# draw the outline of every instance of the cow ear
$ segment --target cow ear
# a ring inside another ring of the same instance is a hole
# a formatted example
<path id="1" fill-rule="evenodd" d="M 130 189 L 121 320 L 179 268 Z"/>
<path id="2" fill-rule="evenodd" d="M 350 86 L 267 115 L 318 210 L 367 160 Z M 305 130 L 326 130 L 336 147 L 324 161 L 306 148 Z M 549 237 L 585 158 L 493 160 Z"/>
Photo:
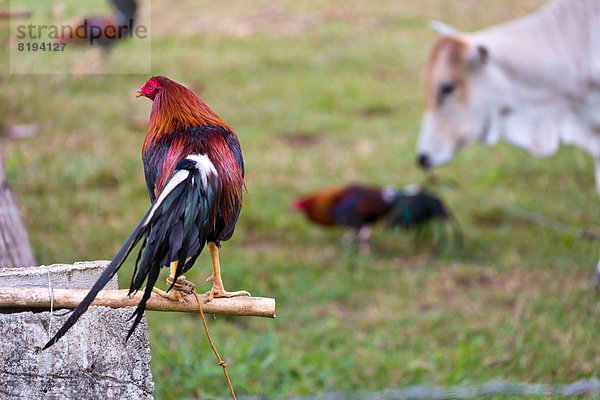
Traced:
<path id="1" fill-rule="evenodd" d="M 471 46 L 467 54 L 465 61 L 467 68 L 472 69 L 477 69 L 483 66 L 488 62 L 489 56 L 489 50 L 484 46 L 480 44 L 475 45 Z"/>
<path id="2" fill-rule="evenodd" d="M 452 26 L 436 20 L 429 20 L 429 25 L 430 29 L 434 30 L 438 35 L 443 36 L 447 36 L 452 35 L 458 33 L 458 30 Z"/>

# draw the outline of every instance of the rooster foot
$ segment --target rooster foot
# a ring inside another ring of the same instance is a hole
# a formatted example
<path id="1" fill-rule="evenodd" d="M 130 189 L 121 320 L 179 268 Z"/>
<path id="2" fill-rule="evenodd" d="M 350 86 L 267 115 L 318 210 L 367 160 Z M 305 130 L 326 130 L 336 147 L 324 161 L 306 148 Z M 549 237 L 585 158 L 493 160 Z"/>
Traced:
<path id="1" fill-rule="evenodd" d="M 161 296 L 169 299 L 175 301 L 182 303 L 187 303 L 184 297 L 184 294 L 189 294 L 193 292 L 195 285 L 191 282 L 186 280 L 184 276 L 180 276 L 175 283 L 169 292 L 166 292 L 162 290 L 157 288 L 153 288 L 153 291 Z M 166 278 L 167 284 L 170 288 L 173 283 L 173 278 L 174 277 L 170 276 Z"/>
<path id="2" fill-rule="evenodd" d="M 157 288 L 153 288 L 153 292 L 154 292 L 163 297 L 169 299 L 173 301 L 177 301 L 181 303 L 187 303 L 187 302 L 183 297 L 182 293 L 174 288 L 171 291 L 167 292 Z"/>
<path id="3" fill-rule="evenodd" d="M 173 289 L 187 294 L 191 294 L 195 288 L 195 284 L 185 279 L 185 276 L 181 275 L 182 276 L 179 276 L 177 280 L 173 286 Z M 173 277 L 169 275 L 166 279 L 167 284 L 170 286 L 173 284 Z"/>
<path id="4" fill-rule="evenodd" d="M 211 290 L 205 293 L 208 297 L 206 301 L 207 302 L 211 301 L 214 298 L 228 298 L 245 295 L 251 297 L 251 295 L 248 291 L 242 290 L 231 292 L 226 291 L 221 286 L 221 288 L 213 286 Z"/>

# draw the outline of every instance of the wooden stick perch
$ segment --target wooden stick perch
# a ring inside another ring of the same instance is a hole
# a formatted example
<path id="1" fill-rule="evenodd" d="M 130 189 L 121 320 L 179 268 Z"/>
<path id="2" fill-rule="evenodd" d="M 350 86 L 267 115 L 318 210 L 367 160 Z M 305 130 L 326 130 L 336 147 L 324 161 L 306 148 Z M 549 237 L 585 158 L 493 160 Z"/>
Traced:
<path id="1" fill-rule="evenodd" d="M 216 298 L 206 303 L 207 295 L 199 295 L 201 305 L 204 313 L 213 314 L 243 316 L 255 316 L 275 318 L 275 299 L 269 298 L 240 296 L 231 298 Z M 10 288 L 0 288 L 0 309 L 19 309 L 23 308 L 41 310 L 50 310 L 50 294 L 48 288 Z M 187 303 L 179 302 L 165 298 L 153 292 L 146 306 L 146 310 L 159 311 L 190 312 L 199 313 L 197 302 L 192 294 L 182 294 Z M 118 308 L 138 305 L 143 293 L 139 292 L 129 297 L 127 296 L 128 290 L 101 290 L 91 305 Z M 73 309 L 80 303 L 88 292 L 88 290 L 72 289 L 53 289 L 53 309 Z"/>

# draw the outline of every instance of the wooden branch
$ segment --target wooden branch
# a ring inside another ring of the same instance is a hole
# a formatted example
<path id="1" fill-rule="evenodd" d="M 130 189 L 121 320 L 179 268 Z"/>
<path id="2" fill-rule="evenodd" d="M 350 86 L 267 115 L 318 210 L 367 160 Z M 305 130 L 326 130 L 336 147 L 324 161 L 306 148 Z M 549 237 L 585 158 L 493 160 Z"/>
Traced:
<path id="1" fill-rule="evenodd" d="M 198 296 L 204 313 L 213 314 L 243 316 L 257 316 L 275 318 L 275 299 L 269 298 L 241 296 L 230 298 L 216 298 L 206 303 L 207 296 L 203 294 Z M 50 294 L 48 288 L 0 288 L 0 308 L 50 310 Z M 191 294 L 183 295 L 187 303 L 183 303 L 165 298 L 153 292 L 146 306 L 146 310 L 159 311 L 192 312 L 200 313 L 195 297 Z M 139 292 L 129 297 L 127 296 L 128 290 L 101 290 L 91 305 L 118 308 L 138 305 L 143 293 Z M 53 309 L 71 309 L 76 307 L 83 299 L 89 290 L 71 289 L 53 289 Z"/>

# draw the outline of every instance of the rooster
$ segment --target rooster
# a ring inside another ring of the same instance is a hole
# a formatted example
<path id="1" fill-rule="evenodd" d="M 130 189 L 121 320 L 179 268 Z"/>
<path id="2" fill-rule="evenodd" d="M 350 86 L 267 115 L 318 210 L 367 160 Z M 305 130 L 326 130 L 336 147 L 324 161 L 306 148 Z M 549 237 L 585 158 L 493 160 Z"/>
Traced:
<path id="1" fill-rule="evenodd" d="M 98 44 L 105 52 L 120 39 L 126 38 L 130 35 L 133 28 L 137 9 L 137 0 L 110 0 L 117 11 L 113 16 L 94 16 L 86 17 L 75 25 L 68 35 L 64 32 L 62 35 L 55 39 L 55 43 L 62 43 L 79 45 L 94 44 Z"/>
<path id="2" fill-rule="evenodd" d="M 363 254 L 369 252 L 369 240 L 373 225 L 380 221 L 386 220 L 389 226 L 396 226 L 406 229 L 421 229 L 434 219 L 440 219 L 445 220 L 451 216 L 441 201 L 432 194 L 413 186 L 408 186 L 403 192 L 391 186 L 380 187 L 356 185 L 323 189 L 311 195 L 295 199 L 292 204 L 292 211 L 303 211 L 309 220 L 319 225 L 328 227 L 339 226 L 352 228 L 359 240 L 360 250 Z"/>
<path id="3" fill-rule="evenodd" d="M 208 301 L 215 297 L 230 297 L 250 294 L 246 291 L 227 292 L 224 288 L 221 276 L 219 261 L 220 243 L 231 238 L 241 209 L 244 186 L 244 165 L 240 144 L 234 131 L 221 119 L 191 90 L 163 76 L 155 76 L 148 80 L 137 92 L 137 97 L 144 96 L 153 101 L 148 131 L 141 150 L 147 187 L 152 204 L 137 226 L 85 298 L 55 335 L 43 348 L 49 347 L 65 334 L 68 330 L 88 308 L 98 293 L 116 273 L 136 245 L 141 242 L 130 287 L 129 294 L 139 290 L 146 281 L 144 294 L 133 315 L 135 319 L 128 333 L 128 339 L 142 318 L 146 303 L 154 290 L 175 300 L 181 300 L 175 290 L 168 294 L 176 283 L 188 283 L 182 274 L 190 269 L 206 244 L 212 260 L 213 274 L 206 280 L 214 282 L 208 294 Z M 166 293 L 153 288 L 157 281 L 161 268 L 170 265 L 170 275 L 167 282 L 170 286 Z"/>

